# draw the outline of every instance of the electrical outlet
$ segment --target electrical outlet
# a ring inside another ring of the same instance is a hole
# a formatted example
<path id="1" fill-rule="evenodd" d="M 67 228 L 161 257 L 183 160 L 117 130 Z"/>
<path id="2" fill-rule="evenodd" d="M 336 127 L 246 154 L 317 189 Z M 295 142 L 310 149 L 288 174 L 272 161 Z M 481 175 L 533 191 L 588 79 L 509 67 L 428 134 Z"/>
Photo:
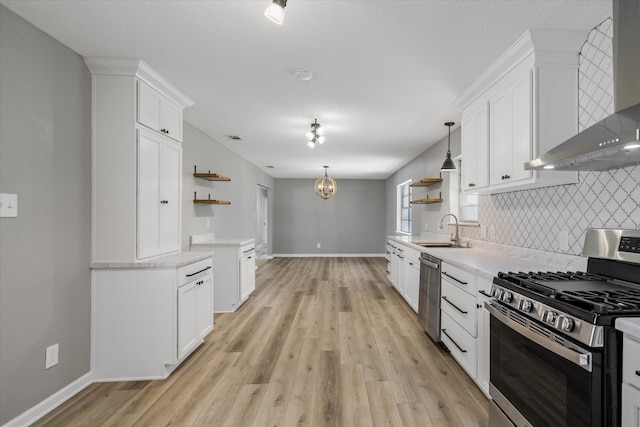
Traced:
<path id="1" fill-rule="evenodd" d="M 0 193 L 0 217 L 17 217 L 17 194 Z"/>
<path id="2" fill-rule="evenodd" d="M 317 244 L 317 248 L 320 249 L 321 247 L 321 243 L 318 242 Z"/>
<path id="3" fill-rule="evenodd" d="M 487 237 L 489 241 L 495 242 L 496 238 L 496 233 L 495 226 L 491 225 L 490 225 L 487 230 Z"/>
<path id="4" fill-rule="evenodd" d="M 53 345 L 46 348 L 45 367 L 45 369 L 48 369 L 58 364 L 59 344 L 57 343 Z"/>

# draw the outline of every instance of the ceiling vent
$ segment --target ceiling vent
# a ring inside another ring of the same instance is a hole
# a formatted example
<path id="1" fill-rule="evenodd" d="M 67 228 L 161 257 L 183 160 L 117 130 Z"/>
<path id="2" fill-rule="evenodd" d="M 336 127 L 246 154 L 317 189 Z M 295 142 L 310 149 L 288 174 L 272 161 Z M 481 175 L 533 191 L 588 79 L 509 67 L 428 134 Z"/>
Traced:
<path id="1" fill-rule="evenodd" d="M 236 135 L 224 135 L 229 139 L 235 141 L 242 141 L 241 137 L 240 137 Z"/>

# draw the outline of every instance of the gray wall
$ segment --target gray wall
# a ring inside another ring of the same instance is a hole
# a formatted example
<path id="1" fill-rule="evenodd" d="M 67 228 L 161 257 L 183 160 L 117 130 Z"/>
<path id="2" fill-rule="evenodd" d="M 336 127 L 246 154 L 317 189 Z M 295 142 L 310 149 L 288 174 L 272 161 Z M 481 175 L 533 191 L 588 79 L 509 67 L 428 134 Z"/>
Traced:
<path id="1" fill-rule="evenodd" d="M 313 190 L 314 179 L 275 179 L 274 242 L 274 254 L 383 254 L 385 245 L 384 225 L 385 221 L 385 183 L 381 180 L 337 180 L 338 191 L 332 199 L 324 200 L 317 196 Z M 316 248 L 316 243 L 321 243 L 321 249 Z"/>
<path id="2" fill-rule="evenodd" d="M 18 193 L 18 218 L 0 218 L 0 425 L 14 418 L 88 372 L 90 368 L 90 237 L 91 190 L 90 74 L 81 57 L 0 5 L 0 193 Z M 58 365 L 44 371 L 45 348 L 55 343 L 60 344 Z"/>
<path id="3" fill-rule="evenodd" d="M 407 180 L 415 181 L 427 177 L 438 177 L 447 152 L 447 137 L 445 137 L 401 168 L 386 180 L 386 214 L 385 231 L 386 235 L 396 234 L 396 201 L 397 185 Z M 436 227 L 443 215 L 449 213 L 449 188 L 450 172 L 442 173 L 443 182 L 432 186 L 412 188 L 412 199 L 431 198 L 438 197 L 442 192 L 443 203 L 436 204 L 412 205 L 412 235 L 418 235 L 422 232 L 444 233 Z M 458 156 L 461 151 L 461 134 L 459 124 L 457 124 L 457 128 L 451 132 L 451 147 L 452 157 Z"/>
<path id="4" fill-rule="evenodd" d="M 270 176 L 210 137 L 195 127 L 185 122 L 184 126 L 183 161 L 183 211 L 182 244 L 183 250 L 189 250 L 189 237 L 194 234 L 213 233 L 219 238 L 256 238 L 256 221 L 257 184 L 269 189 L 269 210 L 273 213 L 273 195 L 274 179 Z M 209 181 L 193 178 L 194 164 L 200 172 L 218 173 L 230 177 L 231 181 Z M 194 190 L 198 197 L 206 199 L 210 193 L 212 199 L 230 200 L 231 205 L 209 205 L 193 203 Z M 271 226 L 269 234 L 270 247 L 273 240 Z"/>

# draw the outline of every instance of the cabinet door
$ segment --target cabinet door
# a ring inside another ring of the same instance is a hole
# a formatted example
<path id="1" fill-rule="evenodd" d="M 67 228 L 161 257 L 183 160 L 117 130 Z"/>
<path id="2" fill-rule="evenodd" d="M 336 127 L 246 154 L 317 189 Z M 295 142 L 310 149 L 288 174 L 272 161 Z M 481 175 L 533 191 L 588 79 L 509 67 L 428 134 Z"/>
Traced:
<path id="1" fill-rule="evenodd" d="M 482 101 L 479 106 L 469 107 L 473 110 L 464 113 L 465 116 L 462 122 L 462 156 L 463 160 L 462 173 L 462 190 L 472 191 L 489 186 L 489 116 L 488 103 Z"/>
<path id="2" fill-rule="evenodd" d="M 159 254 L 159 224 L 161 201 L 161 163 L 163 147 L 163 138 L 155 133 L 140 128 L 138 135 L 137 194 L 137 257 L 141 259 Z"/>
<path id="3" fill-rule="evenodd" d="M 640 427 L 640 391 L 626 384 L 622 384 L 622 403 L 621 407 L 622 417 L 622 426 L 629 427 Z"/>
<path id="4" fill-rule="evenodd" d="M 414 311 L 417 313 L 418 309 L 419 290 L 420 272 L 420 264 L 413 261 L 408 261 L 408 264 L 406 268 L 407 273 L 405 279 L 405 298 Z"/>
<path id="5" fill-rule="evenodd" d="M 159 224 L 158 234 L 159 253 L 167 253 L 180 250 L 181 244 L 181 187 L 182 149 L 181 145 L 172 142 L 164 139 L 163 143 L 161 177 L 161 198 Z"/>
<path id="6" fill-rule="evenodd" d="M 178 288 L 178 346 L 177 344 L 178 359 L 182 359 L 186 355 L 194 348 L 199 341 L 196 331 L 196 312 L 197 290 L 197 282 L 195 281 Z"/>
<path id="7" fill-rule="evenodd" d="M 205 337 L 213 328 L 213 278 L 212 274 L 198 280 L 196 299 L 196 325 L 195 323 L 196 336 L 201 339 Z"/>
<path id="8" fill-rule="evenodd" d="M 178 141 L 182 142 L 182 109 L 177 105 L 166 99 L 162 102 L 162 118 L 161 125 L 164 130 L 166 135 Z"/>
<path id="9" fill-rule="evenodd" d="M 524 163 L 530 160 L 532 151 L 532 90 L 530 73 L 528 72 L 497 93 L 490 101 L 490 138 L 491 168 L 490 181 L 491 185 L 508 184 L 532 177 L 533 172 L 524 169 Z"/>
<path id="10" fill-rule="evenodd" d="M 143 82 L 138 81 L 138 91 L 137 120 L 138 122 L 156 131 L 160 131 L 161 127 L 161 106 L 163 99 L 162 95 Z"/>
<path id="11" fill-rule="evenodd" d="M 533 144 L 532 135 L 532 91 L 530 71 L 515 83 L 510 89 L 512 109 L 512 133 L 513 147 L 511 161 L 512 165 L 510 175 L 512 181 L 527 179 L 532 177 L 533 171 L 524 169 L 524 163 L 532 159 L 532 148 Z"/>
<path id="12" fill-rule="evenodd" d="M 240 300 L 243 301 L 255 290 L 255 252 L 250 252 L 252 253 L 246 255 L 241 258 L 240 263 Z"/>

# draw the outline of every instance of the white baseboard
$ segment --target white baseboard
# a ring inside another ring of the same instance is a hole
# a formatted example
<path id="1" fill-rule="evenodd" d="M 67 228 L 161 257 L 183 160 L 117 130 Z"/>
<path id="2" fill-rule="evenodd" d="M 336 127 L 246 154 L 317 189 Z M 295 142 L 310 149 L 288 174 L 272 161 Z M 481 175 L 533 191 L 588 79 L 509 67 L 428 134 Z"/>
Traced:
<path id="1" fill-rule="evenodd" d="M 93 381 L 93 376 L 91 371 L 63 388 L 36 405 L 15 418 L 4 424 L 2 427 L 22 427 L 30 425 L 47 414 L 90 385 Z"/>
<path id="2" fill-rule="evenodd" d="M 330 257 L 385 257 L 385 254 L 274 254 L 273 257 Z"/>

